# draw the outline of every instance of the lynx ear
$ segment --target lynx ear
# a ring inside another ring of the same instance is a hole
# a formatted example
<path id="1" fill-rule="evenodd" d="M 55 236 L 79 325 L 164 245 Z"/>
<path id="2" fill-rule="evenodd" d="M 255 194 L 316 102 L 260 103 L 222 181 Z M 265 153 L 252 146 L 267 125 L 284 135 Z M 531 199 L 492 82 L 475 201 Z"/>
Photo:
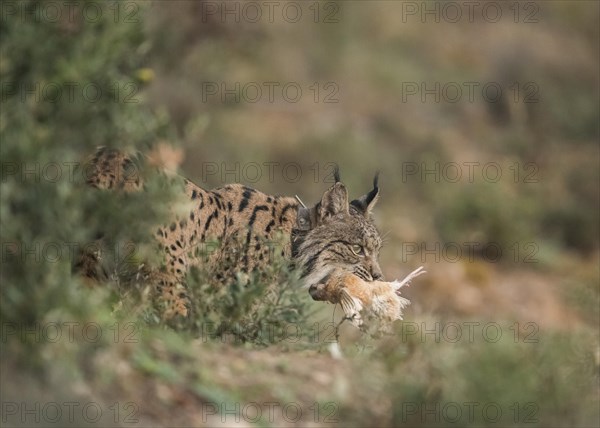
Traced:
<path id="1" fill-rule="evenodd" d="M 377 201 L 379 197 L 379 191 L 378 182 L 379 172 L 377 172 L 374 178 L 373 183 L 373 189 L 369 192 L 361 197 L 351 202 L 352 205 L 357 208 L 366 215 L 370 214 Z"/>
<path id="2" fill-rule="evenodd" d="M 320 223 L 330 217 L 342 213 L 349 214 L 348 195 L 347 190 L 344 184 L 340 182 L 337 182 L 324 193 L 320 204 L 319 217 Z"/>

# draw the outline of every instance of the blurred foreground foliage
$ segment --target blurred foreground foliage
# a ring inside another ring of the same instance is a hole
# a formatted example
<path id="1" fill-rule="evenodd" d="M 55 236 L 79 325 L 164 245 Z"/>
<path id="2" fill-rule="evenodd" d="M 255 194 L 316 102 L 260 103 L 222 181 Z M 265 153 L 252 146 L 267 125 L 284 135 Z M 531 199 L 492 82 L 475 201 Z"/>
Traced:
<path id="1" fill-rule="evenodd" d="M 2 136 L 2 241 L 3 255 L 1 312 L 3 321 L 17 322 L 27 329 L 54 316 L 84 318 L 103 309 L 96 300 L 91 301 L 82 279 L 70 273 L 81 249 L 91 245 L 99 245 L 104 273 L 111 292 L 106 295 L 105 309 L 117 309 L 126 302 L 131 303 L 124 315 L 141 314 L 150 322 L 161 319 L 147 299 L 148 285 L 138 281 L 143 263 L 160 264 L 150 231 L 166 220 L 170 210 L 177 209 L 182 186 L 180 181 L 150 172 L 142 159 L 131 173 L 144 177 L 145 192 L 128 194 L 96 191 L 85 186 L 87 160 L 99 146 L 117 147 L 138 157 L 158 142 L 177 144 L 177 139 L 165 113 L 153 110 L 144 105 L 139 76 L 143 73 L 149 47 L 144 35 L 141 15 L 135 23 L 113 20 L 109 4 L 98 3 L 103 9 L 97 22 L 81 21 L 49 22 L 42 18 L 34 19 L 35 14 L 46 10 L 36 2 L 23 2 L 23 9 L 36 12 L 25 23 L 9 19 L 2 28 L 2 57 L 3 105 L 0 121 Z M 234 284 L 230 290 L 216 291 L 214 299 L 204 298 L 195 312 L 201 316 L 212 311 L 234 322 L 240 322 L 251 310 L 251 302 L 268 291 L 263 287 L 244 287 Z M 275 297 L 282 305 L 269 308 L 271 320 L 297 321 L 286 314 L 286 308 L 301 317 L 301 305 L 289 285 L 280 288 Z M 282 284 L 294 284 L 282 261 L 272 267 Z M 68 86 L 79 88 L 94 86 L 100 96 L 91 98 L 78 89 L 70 97 Z M 195 276 L 190 281 L 199 286 L 198 294 L 203 295 L 211 278 Z M 136 88 L 129 101 L 117 97 L 121 88 Z M 24 88 L 51 88 L 54 94 L 42 89 L 28 93 Z M 136 307 L 146 300 L 147 307 Z M 94 243 L 102 235 L 102 244 Z"/>

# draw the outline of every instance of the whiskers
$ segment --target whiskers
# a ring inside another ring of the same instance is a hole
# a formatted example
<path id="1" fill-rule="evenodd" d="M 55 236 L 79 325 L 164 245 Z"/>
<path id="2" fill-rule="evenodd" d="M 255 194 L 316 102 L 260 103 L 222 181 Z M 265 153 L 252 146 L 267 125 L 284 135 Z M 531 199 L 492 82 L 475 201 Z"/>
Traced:
<path id="1" fill-rule="evenodd" d="M 381 247 L 383 247 L 389 240 L 389 235 L 391 234 L 391 230 L 387 231 L 381 236 Z"/>

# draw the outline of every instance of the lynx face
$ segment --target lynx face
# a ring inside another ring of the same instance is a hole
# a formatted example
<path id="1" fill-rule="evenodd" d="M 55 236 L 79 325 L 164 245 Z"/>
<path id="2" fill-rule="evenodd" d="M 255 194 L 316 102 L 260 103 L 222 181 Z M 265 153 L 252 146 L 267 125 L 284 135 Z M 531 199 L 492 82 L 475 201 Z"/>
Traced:
<path id="1" fill-rule="evenodd" d="M 337 182 L 325 192 L 320 202 L 311 209 L 299 210 L 298 225 L 307 224 L 307 231 L 300 240 L 295 256 L 301 266 L 305 285 L 309 287 L 312 297 L 319 301 L 319 286 L 324 284 L 333 270 L 340 270 L 352 273 L 367 281 L 377 280 L 383 277 L 378 261 L 382 240 L 371 216 L 371 211 L 378 198 L 379 192 L 376 176 L 373 190 L 359 199 L 348 202 L 347 188 L 341 182 Z"/>

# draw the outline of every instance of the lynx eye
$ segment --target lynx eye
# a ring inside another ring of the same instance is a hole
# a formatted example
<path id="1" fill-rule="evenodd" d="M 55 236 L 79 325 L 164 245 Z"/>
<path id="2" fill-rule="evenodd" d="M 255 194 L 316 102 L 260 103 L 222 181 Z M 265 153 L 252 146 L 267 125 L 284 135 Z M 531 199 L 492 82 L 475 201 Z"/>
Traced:
<path id="1" fill-rule="evenodd" d="M 364 255 L 364 251 L 362 246 L 357 244 L 355 244 L 351 246 L 351 249 L 353 253 L 359 256 L 363 256 Z"/>

